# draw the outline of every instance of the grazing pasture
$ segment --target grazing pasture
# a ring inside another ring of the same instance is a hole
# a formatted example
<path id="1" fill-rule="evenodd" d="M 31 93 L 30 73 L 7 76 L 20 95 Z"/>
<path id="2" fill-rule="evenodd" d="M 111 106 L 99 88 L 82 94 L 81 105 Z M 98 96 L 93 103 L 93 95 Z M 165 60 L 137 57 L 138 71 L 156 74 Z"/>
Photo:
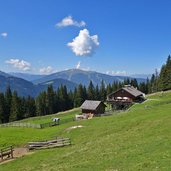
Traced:
<path id="1" fill-rule="evenodd" d="M 25 156 L 16 160 L 0 165 L 0 170 L 5 171 L 13 170 L 14 171 L 48 171 L 46 170 L 55 171 L 88 171 L 86 170 L 95 171 L 111 171 L 115 170 L 120 171 L 135 171 L 139 170 L 160 171 L 167 171 L 171 170 L 171 96 L 171 92 L 166 92 L 148 96 L 148 100 L 141 104 L 135 104 L 127 111 L 114 115 L 103 117 L 97 117 L 90 120 L 72 121 L 61 124 L 59 126 L 42 129 L 22 128 L 0 128 L 0 147 L 12 145 L 20 147 L 25 145 L 28 141 L 35 141 L 46 140 L 55 136 L 68 137 L 72 140 L 72 145 L 66 147 L 42 150 L 35 151 L 33 154 Z M 74 109 L 74 110 L 54 115 L 28 119 L 22 122 L 41 123 L 45 123 L 50 119 L 54 117 L 63 118 L 71 118 L 76 114 L 80 113 L 80 109 Z M 76 129 L 66 129 L 75 126 L 82 125 L 82 127 L 76 127 Z"/>

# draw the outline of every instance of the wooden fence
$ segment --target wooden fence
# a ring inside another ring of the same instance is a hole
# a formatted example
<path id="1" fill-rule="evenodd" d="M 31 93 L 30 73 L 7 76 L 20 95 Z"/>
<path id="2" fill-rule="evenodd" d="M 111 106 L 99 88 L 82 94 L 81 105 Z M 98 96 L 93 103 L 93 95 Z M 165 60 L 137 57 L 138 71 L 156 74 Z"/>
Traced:
<path id="1" fill-rule="evenodd" d="M 40 128 L 50 127 L 54 126 L 59 125 L 59 122 L 50 122 L 46 123 L 40 124 Z"/>
<path id="2" fill-rule="evenodd" d="M 22 122 L 24 123 L 14 122 L 9 122 L 11 123 L 0 124 L 0 127 L 21 127 L 34 128 L 41 128 L 41 124 L 37 124 L 27 123 Z"/>
<path id="3" fill-rule="evenodd" d="M 0 150 L 0 156 L 2 162 L 4 159 L 8 159 L 13 158 L 13 146 L 8 146 L 10 147 L 6 147 Z"/>
<path id="4" fill-rule="evenodd" d="M 61 138 L 61 137 L 53 140 L 45 141 L 33 142 L 29 142 L 28 145 L 29 150 L 40 149 L 47 149 L 51 148 L 62 147 L 66 146 L 71 145 L 71 141 L 70 138 Z"/>
<path id="5" fill-rule="evenodd" d="M 74 121 L 74 117 L 70 117 L 72 118 L 61 119 L 60 122 L 60 124 L 62 124 Z"/>
<path id="6" fill-rule="evenodd" d="M 51 122 L 40 124 L 36 124 L 24 122 L 12 122 L 8 123 L 0 124 L 0 127 L 21 127 L 32 128 L 36 128 L 40 129 L 48 127 L 56 126 L 60 124 L 62 124 L 73 121 L 75 119 L 73 118 L 65 118 L 67 119 L 62 119 L 58 122 Z"/>

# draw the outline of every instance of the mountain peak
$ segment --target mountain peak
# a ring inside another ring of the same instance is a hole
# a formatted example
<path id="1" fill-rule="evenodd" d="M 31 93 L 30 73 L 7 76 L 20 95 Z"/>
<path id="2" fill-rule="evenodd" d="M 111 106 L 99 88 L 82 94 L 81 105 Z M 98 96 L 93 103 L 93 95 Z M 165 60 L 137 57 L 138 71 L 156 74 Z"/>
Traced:
<path id="1" fill-rule="evenodd" d="M 90 81 L 92 81 L 94 85 L 100 85 L 102 80 L 104 80 L 105 84 L 111 84 L 115 81 L 122 81 L 126 78 L 128 78 L 128 76 L 113 76 L 102 73 L 99 73 L 95 71 L 88 71 L 80 69 L 69 69 L 67 70 L 66 70 L 54 73 L 46 76 L 40 79 L 34 81 L 35 84 L 37 84 L 48 81 L 53 80 L 59 78 L 60 78 L 73 82 L 77 84 L 81 84 L 80 83 L 86 86 L 88 86 Z"/>

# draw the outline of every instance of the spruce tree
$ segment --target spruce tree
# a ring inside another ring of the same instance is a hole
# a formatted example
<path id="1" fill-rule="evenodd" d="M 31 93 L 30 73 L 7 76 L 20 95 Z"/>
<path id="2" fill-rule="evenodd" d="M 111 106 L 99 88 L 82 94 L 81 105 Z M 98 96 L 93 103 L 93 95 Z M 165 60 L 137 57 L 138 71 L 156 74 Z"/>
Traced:
<path id="1" fill-rule="evenodd" d="M 100 96 L 99 87 L 100 86 L 96 85 L 95 90 L 95 95 L 94 99 L 96 100 L 100 100 Z"/>
<path id="2" fill-rule="evenodd" d="M 76 106 L 80 106 L 84 101 L 85 100 L 84 97 L 84 92 L 82 84 L 79 84 L 77 88 L 77 90 L 76 97 L 74 98 L 76 98 L 75 101 Z"/>
<path id="3" fill-rule="evenodd" d="M 14 121 L 18 119 L 18 116 L 20 116 L 20 109 L 18 96 L 16 91 L 14 91 L 12 95 L 12 99 L 11 108 L 9 120 L 10 122 Z"/>
<path id="4" fill-rule="evenodd" d="M 94 99 L 95 91 L 94 86 L 92 82 L 93 81 L 90 81 L 87 92 L 88 96 L 88 100 L 93 100 Z"/>
<path id="5" fill-rule="evenodd" d="M 138 89 L 139 87 L 138 88 L 138 83 L 136 79 L 132 79 L 130 83 L 132 86 Z"/>
<path id="6" fill-rule="evenodd" d="M 46 115 L 47 114 L 46 99 L 46 93 L 44 90 L 43 93 L 42 91 L 36 99 L 36 111 L 37 115 Z"/>
<path id="7" fill-rule="evenodd" d="M 64 105 L 64 109 L 62 110 L 68 110 L 69 108 L 69 99 L 66 85 L 64 85 L 63 89 L 63 93 Z"/>
<path id="8" fill-rule="evenodd" d="M 5 93 L 5 111 L 4 122 L 9 122 L 10 113 L 11 109 L 12 95 L 11 89 L 10 86 L 7 86 Z"/>
<path id="9" fill-rule="evenodd" d="M 167 72 L 166 65 L 163 65 L 161 69 L 158 82 L 159 86 L 159 90 L 167 90 L 167 86 L 168 82 L 167 77 L 166 78 Z M 151 85 L 152 91 L 153 93 L 154 83 L 154 75 L 153 73 L 151 80 Z"/>
<path id="10" fill-rule="evenodd" d="M 51 84 L 49 87 L 48 85 L 47 94 L 46 101 L 47 105 L 46 103 L 47 108 L 48 112 L 47 110 L 48 114 L 53 114 L 54 112 L 54 104 L 55 106 L 54 101 L 54 92 L 53 87 Z"/>
<path id="11" fill-rule="evenodd" d="M 102 80 L 100 88 L 100 100 L 104 102 L 106 99 L 106 91 L 104 81 Z"/>
<path id="12" fill-rule="evenodd" d="M 69 109 L 72 109 L 74 106 L 73 93 L 71 90 L 68 94 L 69 102 L 68 101 Z"/>
<path id="13" fill-rule="evenodd" d="M 169 55 L 167 59 L 166 66 L 166 73 L 165 78 L 167 81 L 166 90 L 170 90 L 171 88 L 171 56 Z"/>
<path id="14" fill-rule="evenodd" d="M 112 94 L 112 88 L 110 83 L 108 84 L 106 90 L 107 88 L 106 92 L 107 90 L 107 94 L 108 96 L 111 92 Z"/>
<path id="15" fill-rule="evenodd" d="M 0 93 L 0 123 L 4 123 L 5 119 L 4 121 L 5 115 L 5 101 L 4 94 L 2 93 Z"/>
<path id="16" fill-rule="evenodd" d="M 25 114 L 27 117 L 31 117 L 36 116 L 36 107 L 34 98 L 33 98 L 30 96 L 28 96 L 25 102 L 26 109 Z"/>
<path id="17" fill-rule="evenodd" d="M 114 81 L 112 85 L 112 91 L 114 92 L 118 90 L 119 86 L 118 87 L 118 82 L 116 82 Z"/>

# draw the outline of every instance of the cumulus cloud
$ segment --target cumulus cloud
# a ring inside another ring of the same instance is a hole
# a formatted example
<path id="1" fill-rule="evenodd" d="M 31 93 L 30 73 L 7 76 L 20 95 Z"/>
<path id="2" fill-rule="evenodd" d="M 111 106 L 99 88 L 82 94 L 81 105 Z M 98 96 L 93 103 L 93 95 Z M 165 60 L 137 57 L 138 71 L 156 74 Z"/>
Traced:
<path id="1" fill-rule="evenodd" d="M 92 56 L 96 49 L 99 45 L 98 36 L 96 35 L 90 36 L 89 31 L 86 29 L 82 29 L 84 30 L 80 30 L 80 32 L 78 36 L 74 38 L 72 42 L 70 42 L 67 44 L 71 49 L 76 56 Z"/>
<path id="2" fill-rule="evenodd" d="M 49 74 L 53 72 L 54 72 L 54 70 L 51 66 L 47 66 L 47 67 L 40 68 L 39 72 L 43 74 Z"/>
<path id="3" fill-rule="evenodd" d="M 128 75 L 126 71 L 106 71 L 106 74 L 111 75 L 121 76 L 125 76 Z"/>
<path id="4" fill-rule="evenodd" d="M 76 64 L 76 69 L 80 69 L 81 65 L 81 61 L 78 61 L 77 66 Z"/>
<path id="5" fill-rule="evenodd" d="M 79 27 L 83 27 L 87 24 L 83 21 L 79 21 L 81 22 L 76 21 L 71 17 L 73 16 L 68 16 L 64 18 L 60 21 L 60 22 L 56 24 L 56 27 L 60 27 L 58 28 L 62 27 L 73 26 Z"/>
<path id="6" fill-rule="evenodd" d="M 17 59 L 11 59 L 4 62 L 13 66 L 13 67 L 23 71 L 27 71 L 31 70 L 31 64 L 28 62 L 23 60 Z"/>
<path id="7" fill-rule="evenodd" d="M 8 34 L 7 32 L 3 32 L 2 34 L 1 32 L 1 37 L 5 38 L 9 35 Z"/>

